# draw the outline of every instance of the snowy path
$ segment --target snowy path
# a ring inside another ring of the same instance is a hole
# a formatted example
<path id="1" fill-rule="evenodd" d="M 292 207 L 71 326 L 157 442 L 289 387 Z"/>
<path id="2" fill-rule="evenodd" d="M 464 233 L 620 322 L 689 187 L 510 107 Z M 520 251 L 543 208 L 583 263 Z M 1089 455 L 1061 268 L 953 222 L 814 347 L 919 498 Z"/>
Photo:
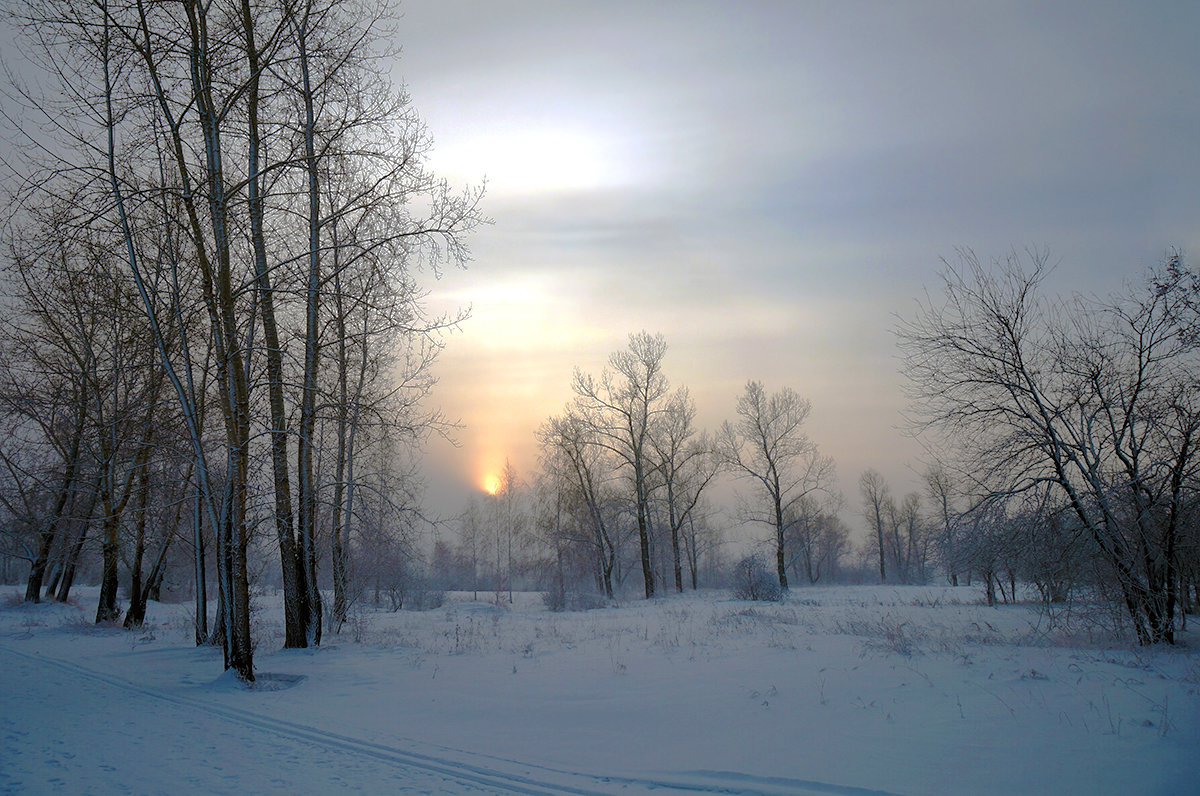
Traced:
<path id="1" fill-rule="evenodd" d="M 503 793 L 530 794 L 602 794 L 654 792 L 689 792 L 737 794 L 883 794 L 877 791 L 724 772 L 692 772 L 671 781 L 616 777 L 600 778 L 495 759 L 451 760 L 391 747 L 184 696 L 149 690 L 123 679 L 43 655 L 32 655 L 0 644 L 0 793 L 74 792 L 105 793 L 308 793 L 369 792 L 438 794 Z M 123 770 L 115 761 L 127 761 L 138 758 L 136 771 Z"/>
<path id="2" fill-rule="evenodd" d="M 398 793 L 553 793 L 559 791 L 507 780 L 499 775 L 407 758 L 401 753 L 228 709 L 141 689 L 129 683 L 67 663 L 0 647 L 4 686 L 0 694 L 0 729 L 5 761 L 0 768 L 0 790 L 7 792 L 173 793 L 184 791 L 216 793 L 386 791 Z M 144 763 L 135 772 L 123 771 L 111 761 L 130 759 L 131 748 Z"/>

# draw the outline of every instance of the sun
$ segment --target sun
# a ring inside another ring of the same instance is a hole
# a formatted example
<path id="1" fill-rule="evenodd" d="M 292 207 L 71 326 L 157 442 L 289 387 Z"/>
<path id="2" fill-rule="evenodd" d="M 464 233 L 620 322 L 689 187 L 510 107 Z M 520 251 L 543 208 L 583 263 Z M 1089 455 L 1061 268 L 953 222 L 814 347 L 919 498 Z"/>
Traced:
<path id="1" fill-rule="evenodd" d="M 513 123 L 490 128 L 485 135 L 467 135 L 460 139 L 442 142 L 435 154 L 434 165 L 440 173 L 448 172 L 487 177 L 489 194 L 525 196 L 538 194 L 594 190 L 622 184 L 630 178 L 628 153 L 623 152 L 620 137 L 602 128 L 559 120 L 531 120 L 521 124 Z"/>
<path id="2" fill-rule="evenodd" d="M 498 492 L 500 485 L 500 479 L 494 475 L 489 475 L 484 476 L 482 483 L 483 489 L 490 495 L 494 495 Z"/>

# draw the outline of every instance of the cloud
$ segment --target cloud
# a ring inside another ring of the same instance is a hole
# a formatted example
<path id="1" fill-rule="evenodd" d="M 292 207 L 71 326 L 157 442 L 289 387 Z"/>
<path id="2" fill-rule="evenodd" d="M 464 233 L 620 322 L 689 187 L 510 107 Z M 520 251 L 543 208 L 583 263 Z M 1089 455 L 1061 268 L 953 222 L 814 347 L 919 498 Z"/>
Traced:
<path id="1" fill-rule="evenodd" d="M 840 460 L 896 472 L 916 448 L 896 430 L 903 405 L 891 328 L 958 246 L 973 247 L 984 260 L 1030 244 L 1063 261 L 1055 285 L 1104 291 L 1155 261 L 1173 244 L 1200 251 L 1200 165 L 1193 132 L 1200 127 L 1200 55 L 1191 40 L 1200 25 L 1200 6 L 1190 3 L 1136 6 L 1114 3 L 613 3 L 609 4 L 410 2 L 409 74 L 415 101 L 446 148 L 442 166 L 464 181 L 497 175 L 487 211 L 497 222 L 472 241 L 477 260 L 470 273 L 449 276 L 430 300 L 475 306 L 475 317 L 450 344 L 441 365 L 444 400 L 471 422 L 463 445 L 523 447 L 532 467 L 531 429 L 568 399 L 571 368 L 596 371 L 632 330 L 662 331 L 669 341 L 668 372 L 691 387 L 707 423 L 727 417 L 746 378 L 791 386 L 813 399 L 815 435 Z"/>

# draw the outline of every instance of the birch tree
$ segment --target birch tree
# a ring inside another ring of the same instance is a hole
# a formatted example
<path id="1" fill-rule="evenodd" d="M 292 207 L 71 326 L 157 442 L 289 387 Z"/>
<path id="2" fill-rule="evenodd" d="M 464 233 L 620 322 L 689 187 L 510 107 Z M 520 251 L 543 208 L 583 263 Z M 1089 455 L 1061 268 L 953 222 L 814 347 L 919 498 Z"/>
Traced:
<path id="1" fill-rule="evenodd" d="M 429 138 L 376 59 L 388 55 L 377 25 L 387 6 L 228 0 L 170 3 L 21 0 L 26 39 L 60 89 L 62 100 L 23 94 L 60 139 L 36 150 L 45 160 L 35 178 L 23 178 L 22 203 L 69 196 L 73 221 L 118 256 L 147 326 L 136 327 L 177 401 L 190 444 L 196 495 L 195 535 L 198 637 L 204 620 L 203 526 L 215 535 L 225 665 L 253 680 L 247 580 L 252 501 L 259 497 L 256 446 L 269 437 L 276 533 L 284 575 L 286 644 L 300 647 L 320 640 L 320 595 L 316 589 L 320 512 L 327 489 L 343 490 L 335 514 L 344 528 L 354 510 L 354 434 L 343 436 L 343 468 L 322 473 L 313 455 L 325 430 L 320 414 L 332 395 L 321 369 L 323 351 L 338 350 L 347 325 L 330 324 L 329 294 L 358 283 L 341 272 L 364 257 L 387 262 L 409 318 L 399 333 L 420 339 L 404 348 L 427 365 L 440 347 L 429 342 L 438 323 L 425 320 L 413 296 L 411 270 L 426 262 L 437 268 L 466 261 L 462 237 L 479 219 L 476 193 L 454 194 L 423 167 Z M 428 413 L 390 411 L 339 415 L 342 432 L 369 414 L 373 423 L 399 423 L 406 432 L 430 421 Z M 401 377 L 402 406 L 410 407 L 430 381 L 407 370 Z M 116 514 L 122 493 L 100 481 L 101 526 Z M 303 354 L 299 361 L 287 352 L 287 324 L 301 317 Z M 296 440 L 296 472 L 289 472 L 289 440 Z M 384 306 L 394 299 L 374 292 L 365 302 Z M 331 314 L 358 307 L 353 297 Z M 354 401 L 348 385 L 342 406 Z"/>

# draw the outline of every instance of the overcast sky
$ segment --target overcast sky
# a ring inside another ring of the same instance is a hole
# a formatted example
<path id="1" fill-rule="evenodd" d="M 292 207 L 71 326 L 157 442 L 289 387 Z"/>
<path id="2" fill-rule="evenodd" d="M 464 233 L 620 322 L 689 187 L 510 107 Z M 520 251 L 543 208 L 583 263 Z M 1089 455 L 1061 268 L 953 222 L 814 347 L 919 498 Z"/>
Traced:
<path id="1" fill-rule="evenodd" d="M 1200 49 L 1200 3 L 519 2 L 504 0 L 406 0 L 398 33 L 403 56 L 396 69 L 436 139 L 434 166 L 456 184 L 488 182 L 485 210 L 496 222 L 474 236 L 472 266 L 431 285 L 435 310 L 471 304 L 474 316 L 446 344 L 435 401 L 464 423 L 457 448 L 435 442 L 429 452 L 431 499 L 450 507 L 510 457 L 523 475 L 536 468 L 535 428 L 567 401 L 574 366 L 596 373 L 632 331 L 662 332 L 670 345 L 665 370 L 674 383 L 688 384 L 709 429 L 730 417 L 746 379 L 761 379 L 771 391 L 788 385 L 813 401 L 810 434 L 836 461 L 850 500 L 846 518 L 857 525 L 857 477 L 873 466 L 903 489 L 921 452 L 900 430 L 904 405 L 892 331 L 957 247 L 971 247 L 985 260 L 1030 246 L 1050 249 L 1059 286 L 1104 292 L 1138 276 L 1173 247 L 1200 252 Z"/>

